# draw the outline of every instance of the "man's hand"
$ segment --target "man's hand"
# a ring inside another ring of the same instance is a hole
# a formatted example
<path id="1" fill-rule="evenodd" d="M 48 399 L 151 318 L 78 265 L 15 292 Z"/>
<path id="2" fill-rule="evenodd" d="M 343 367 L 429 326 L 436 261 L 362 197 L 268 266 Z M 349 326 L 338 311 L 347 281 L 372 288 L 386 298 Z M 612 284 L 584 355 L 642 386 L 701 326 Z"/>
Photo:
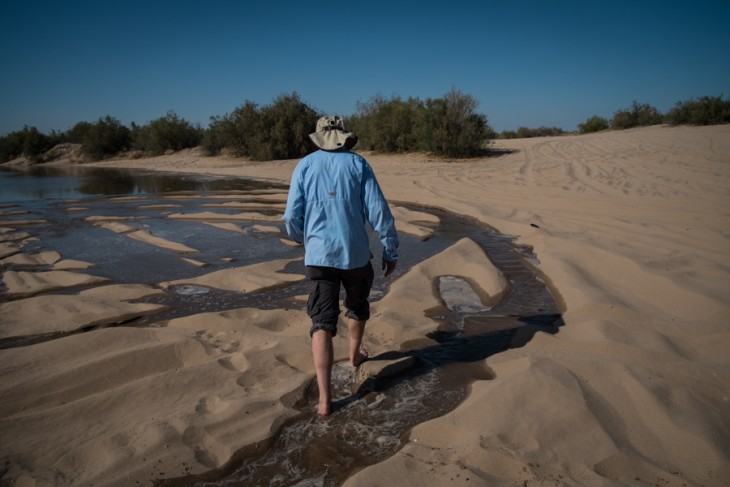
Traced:
<path id="1" fill-rule="evenodd" d="M 388 276 L 394 271 L 396 267 L 397 261 L 391 261 L 384 259 L 382 259 L 382 264 L 381 268 L 384 272 L 384 276 L 386 277 Z"/>

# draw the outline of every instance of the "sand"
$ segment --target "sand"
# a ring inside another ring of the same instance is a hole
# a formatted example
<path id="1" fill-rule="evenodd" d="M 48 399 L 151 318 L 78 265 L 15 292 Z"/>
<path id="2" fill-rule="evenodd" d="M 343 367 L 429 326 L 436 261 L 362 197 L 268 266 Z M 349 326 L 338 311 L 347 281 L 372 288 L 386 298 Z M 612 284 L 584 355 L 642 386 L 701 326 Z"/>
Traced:
<path id="1" fill-rule="evenodd" d="M 198 277 L 163 282 L 159 285 L 164 288 L 186 285 L 202 286 L 242 293 L 260 292 L 267 289 L 278 287 L 288 282 L 297 282 L 306 278 L 301 274 L 283 272 L 285 267 L 299 259 L 282 259 L 251 265 L 215 271 Z"/>
<path id="2" fill-rule="evenodd" d="M 539 269 L 562 303 L 564 324 L 556 335 L 539 332 L 520 346 L 489 357 L 483 364 L 493 378 L 474 382 L 467 397 L 452 413 L 419 425 L 410 432 L 406 446 L 389 459 L 359 471 L 346 482 L 346 486 L 411 485 L 730 486 L 730 125 L 707 127 L 656 127 L 574 136 L 499 141 L 494 145 L 504 155 L 476 160 L 443 161 L 426 155 L 384 155 L 365 153 L 391 203 L 416 202 L 473 217 L 534 248 Z M 3 485 L 137 485 L 155 479 L 203 472 L 223 465 L 238 449 L 260 447 L 293 414 L 314 374 L 308 350 L 307 318 L 302 311 L 242 309 L 176 319 L 158 328 L 109 327 L 25 347 L 0 350 L 0 454 Z M 486 305 L 505 291 L 505 279 L 473 242 L 464 240 L 398 278 L 375 308 L 365 343 L 374 350 L 391 350 L 436 328 L 423 312 L 435 304 L 434 279 L 443 274 L 464 276 L 481 284 L 477 292 Z M 127 293 L 107 292 L 114 284 L 65 295 L 62 303 L 45 295 L 3 303 L 20 309 L 2 310 L 0 329 L 6 338 L 53 315 L 60 323 L 33 332 L 78 329 L 108 308 L 120 307 L 119 314 L 148 312 L 129 308 L 129 296 L 157 290 L 133 288 Z M 107 161 L 96 165 L 255 178 L 287 183 L 296 161 L 253 162 L 200 156 L 193 150 L 152 159 Z M 399 227 L 428 239 L 432 221 L 396 209 Z M 17 259 L 26 235 L 2 242 L 0 257 Z M 174 216 L 220 223 L 220 212 Z M 284 262 L 257 269 L 256 276 L 277 275 Z M 33 231 L 31 219 L 20 230 L 3 221 L 3 234 Z M 245 272 L 213 280 L 240 287 Z M 345 359 L 346 341 L 338 336 L 335 358 Z M 255 213 L 234 214 L 234 220 L 266 220 Z"/>

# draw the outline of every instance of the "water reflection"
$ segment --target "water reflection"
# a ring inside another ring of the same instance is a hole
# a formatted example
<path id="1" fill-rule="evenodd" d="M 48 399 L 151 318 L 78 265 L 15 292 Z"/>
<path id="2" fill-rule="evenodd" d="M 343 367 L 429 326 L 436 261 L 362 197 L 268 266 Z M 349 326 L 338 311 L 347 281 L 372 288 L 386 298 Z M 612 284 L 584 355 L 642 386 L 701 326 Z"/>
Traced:
<path id="1" fill-rule="evenodd" d="M 176 192 L 195 191 L 200 192 L 238 190 L 246 191 L 265 188 L 286 189 L 285 185 L 252 180 L 236 179 L 204 178 L 200 176 L 173 175 L 151 172 L 77 166 L 32 166 L 24 171 L 0 169 L 0 203 L 20 203 L 28 201 L 81 198 L 91 196 L 118 195 L 143 195 Z"/>

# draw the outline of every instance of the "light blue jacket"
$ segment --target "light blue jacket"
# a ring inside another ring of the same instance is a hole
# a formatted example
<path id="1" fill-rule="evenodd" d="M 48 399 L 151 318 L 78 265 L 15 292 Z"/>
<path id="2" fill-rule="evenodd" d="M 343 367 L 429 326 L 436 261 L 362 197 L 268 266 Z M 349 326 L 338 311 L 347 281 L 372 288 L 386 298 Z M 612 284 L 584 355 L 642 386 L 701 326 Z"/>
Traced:
<path id="1" fill-rule="evenodd" d="M 305 157 L 298 163 L 292 175 L 287 204 L 283 218 L 287 232 L 294 241 L 305 244 L 305 265 L 333 267 L 341 269 L 352 269 L 365 266 L 372 257 L 369 247 L 366 222 L 377 232 L 384 247 L 383 259 L 397 261 L 397 249 L 399 244 L 393 217 L 372 169 L 364 158 L 350 151 L 328 151 L 320 150 Z"/>

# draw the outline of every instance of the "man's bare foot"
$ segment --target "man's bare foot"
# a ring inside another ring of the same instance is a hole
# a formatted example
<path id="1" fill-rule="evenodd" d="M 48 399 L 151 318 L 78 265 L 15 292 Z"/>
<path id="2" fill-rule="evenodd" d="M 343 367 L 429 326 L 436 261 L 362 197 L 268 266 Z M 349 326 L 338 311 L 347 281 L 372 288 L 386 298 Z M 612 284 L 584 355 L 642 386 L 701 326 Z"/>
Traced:
<path id="1" fill-rule="evenodd" d="M 317 413 L 321 416 L 328 416 L 331 412 L 331 405 L 328 401 L 327 403 L 320 403 L 318 404 Z"/>
<path id="2" fill-rule="evenodd" d="M 357 367 L 367 360 L 369 357 L 368 351 L 363 348 L 360 348 L 354 359 L 351 360 L 351 365 L 355 367 Z"/>

